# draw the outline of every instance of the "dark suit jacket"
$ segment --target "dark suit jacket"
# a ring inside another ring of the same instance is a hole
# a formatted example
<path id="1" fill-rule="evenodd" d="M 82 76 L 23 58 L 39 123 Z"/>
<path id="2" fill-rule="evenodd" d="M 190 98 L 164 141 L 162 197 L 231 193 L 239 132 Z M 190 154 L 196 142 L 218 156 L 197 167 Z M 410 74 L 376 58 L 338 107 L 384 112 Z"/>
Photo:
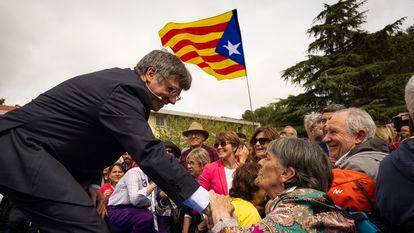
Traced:
<path id="1" fill-rule="evenodd" d="M 200 185 L 184 170 L 174 158 L 165 154 L 163 144 L 155 138 L 147 122 L 150 112 L 150 95 L 137 74 L 129 69 L 113 68 L 76 77 L 66 81 L 39 96 L 28 104 L 6 114 L 0 118 L 0 184 L 15 190 L 48 199 L 80 204 L 90 204 L 90 200 L 72 194 L 78 192 L 83 191 L 78 183 L 84 186 L 100 179 L 103 168 L 110 165 L 125 151 L 129 153 L 148 176 L 178 204 L 189 197 Z"/>

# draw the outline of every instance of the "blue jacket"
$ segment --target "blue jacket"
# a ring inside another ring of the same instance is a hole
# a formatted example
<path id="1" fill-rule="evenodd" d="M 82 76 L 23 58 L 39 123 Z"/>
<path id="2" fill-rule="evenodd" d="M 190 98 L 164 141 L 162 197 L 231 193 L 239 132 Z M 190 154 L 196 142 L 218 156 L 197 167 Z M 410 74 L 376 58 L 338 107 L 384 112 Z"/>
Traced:
<path id="1" fill-rule="evenodd" d="M 377 185 L 376 198 L 378 207 L 381 215 L 385 220 L 389 222 L 391 231 L 394 232 L 414 232 L 414 139 L 408 139 L 403 142 L 399 148 L 391 153 L 391 154 L 381 161 L 377 179 Z"/>

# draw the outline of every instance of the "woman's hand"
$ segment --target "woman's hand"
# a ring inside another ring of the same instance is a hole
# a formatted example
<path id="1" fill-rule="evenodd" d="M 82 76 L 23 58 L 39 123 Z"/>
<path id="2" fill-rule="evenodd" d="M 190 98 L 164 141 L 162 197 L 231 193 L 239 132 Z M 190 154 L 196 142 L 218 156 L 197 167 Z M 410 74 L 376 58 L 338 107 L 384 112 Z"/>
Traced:
<path id="1" fill-rule="evenodd" d="M 104 191 L 104 195 L 107 201 L 109 199 L 110 195 L 110 190 L 108 189 Z"/>
<path id="2" fill-rule="evenodd" d="M 236 152 L 235 155 L 237 159 L 238 157 L 238 160 L 240 164 L 240 165 L 245 163 L 248 159 L 250 154 L 250 152 L 246 145 L 242 145 L 244 146 L 239 147 Z"/>
<path id="3" fill-rule="evenodd" d="M 147 189 L 147 196 L 151 194 L 152 192 L 157 186 L 154 182 L 152 182 L 148 184 Z"/>
<path id="4" fill-rule="evenodd" d="M 196 233 L 200 233 L 207 229 L 207 220 L 205 219 L 203 219 L 203 221 L 197 225 L 196 229 L 195 230 Z"/>
<path id="5" fill-rule="evenodd" d="M 213 191 L 210 191 L 210 205 L 211 217 L 213 224 L 212 223 L 213 227 L 221 218 L 231 218 L 233 215 L 234 211 L 234 207 L 231 202 L 230 197 L 222 195 L 217 194 Z"/>
<path id="6" fill-rule="evenodd" d="M 163 191 L 161 191 L 160 194 L 159 194 L 161 198 L 168 197 L 166 193 Z"/>
<path id="7" fill-rule="evenodd" d="M 89 187 L 88 191 L 94 205 L 95 206 L 99 216 L 103 219 L 106 214 L 107 216 L 107 212 L 105 204 L 106 199 L 102 194 L 99 189 L 93 188 L 94 187 Z"/>

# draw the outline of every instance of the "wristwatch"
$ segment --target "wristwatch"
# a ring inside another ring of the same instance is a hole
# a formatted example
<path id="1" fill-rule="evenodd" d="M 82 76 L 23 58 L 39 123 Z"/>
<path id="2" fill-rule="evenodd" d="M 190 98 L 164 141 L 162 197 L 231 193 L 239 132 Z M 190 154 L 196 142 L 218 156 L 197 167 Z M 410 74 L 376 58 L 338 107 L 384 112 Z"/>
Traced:
<path id="1" fill-rule="evenodd" d="M 238 226 L 238 223 L 236 219 L 232 218 L 220 218 L 219 220 L 214 226 L 211 230 L 212 233 L 220 233 L 224 228 L 228 228 L 226 229 L 230 230 L 229 227 L 233 227 Z M 225 232 L 227 232 L 226 230 Z"/>

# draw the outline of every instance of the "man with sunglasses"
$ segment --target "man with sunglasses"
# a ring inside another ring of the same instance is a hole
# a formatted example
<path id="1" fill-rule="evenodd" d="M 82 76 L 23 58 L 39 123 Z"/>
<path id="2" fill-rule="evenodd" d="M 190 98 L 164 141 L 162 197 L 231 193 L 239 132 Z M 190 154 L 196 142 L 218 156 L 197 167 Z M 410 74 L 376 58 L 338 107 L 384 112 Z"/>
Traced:
<path id="1" fill-rule="evenodd" d="M 191 76 L 185 66 L 175 55 L 163 50 L 154 50 L 142 58 L 133 70 L 114 68 L 83 75 L 68 80 L 44 93 L 26 105 L 8 113 L 0 118 L 0 146 L 3 150 L 0 154 L 0 192 L 12 202 L 35 224 L 44 232 L 108 232 L 106 225 L 101 218 L 106 214 L 104 199 L 99 191 L 100 177 L 103 169 L 116 161 L 120 154 L 127 151 L 147 175 L 178 204 L 184 203 L 199 211 L 205 209 L 208 204 L 208 193 L 170 156 L 166 156 L 163 143 L 155 138 L 147 121 L 151 110 L 157 111 L 167 104 L 175 104 L 180 98 L 181 89 L 188 90 L 191 85 Z"/>

